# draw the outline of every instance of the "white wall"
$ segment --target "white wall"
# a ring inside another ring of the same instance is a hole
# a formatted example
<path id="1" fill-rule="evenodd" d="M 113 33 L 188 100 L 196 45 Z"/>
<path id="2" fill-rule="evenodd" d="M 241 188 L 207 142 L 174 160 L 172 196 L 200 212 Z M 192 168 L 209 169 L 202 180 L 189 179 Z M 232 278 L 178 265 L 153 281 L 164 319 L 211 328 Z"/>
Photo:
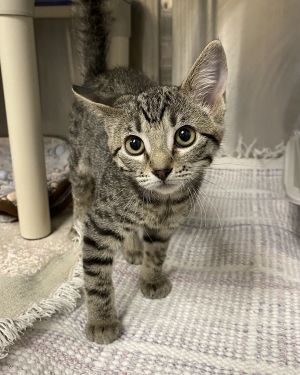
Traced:
<path id="1" fill-rule="evenodd" d="M 174 84 L 179 84 L 206 43 L 215 37 L 219 37 L 223 43 L 228 57 L 229 77 L 227 96 L 227 110 L 226 122 L 227 132 L 226 143 L 230 149 L 234 149 L 240 134 L 248 144 L 257 137 L 257 147 L 272 146 L 289 137 L 295 128 L 300 128 L 300 0 L 172 0 L 168 0 L 173 12 L 173 34 L 172 75 Z M 69 66 L 70 56 L 67 46 L 67 30 L 69 19 L 35 20 L 43 112 L 43 125 L 45 134 L 66 135 L 71 98 L 70 89 L 72 71 Z M 159 17 L 158 0 L 134 0 L 133 5 L 133 35 L 130 48 L 130 61 L 133 66 L 143 70 L 156 80 L 159 76 Z M 0 134 L 5 133 L 3 101 L 0 87 Z"/>
<path id="2" fill-rule="evenodd" d="M 247 144 L 257 137 L 257 147 L 273 146 L 289 137 L 295 128 L 300 129 L 300 1 L 296 0 L 184 0 L 173 0 L 174 13 L 177 18 L 173 23 L 174 40 L 173 64 L 175 71 L 173 75 L 176 84 L 183 77 L 188 67 L 200 52 L 203 45 L 213 37 L 209 31 L 213 28 L 216 20 L 215 36 L 220 38 L 224 45 L 228 57 L 229 79 L 227 94 L 228 109 L 226 118 L 227 134 L 226 142 L 231 149 L 235 147 L 238 136 L 242 135 Z"/>
<path id="3" fill-rule="evenodd" d="M 218 28 L 220 37 L 224 43 L 228 56 L 231 79 L 228 95 L 229 111 L 227 119 L 228 125 L 236 136 L 240 132 L 248 142 L 257 137 L 259 146 L 272 146 L 289 137 L 295 128 L 300 129 L 300 2 L 296 0 L 218 0 Z"/>

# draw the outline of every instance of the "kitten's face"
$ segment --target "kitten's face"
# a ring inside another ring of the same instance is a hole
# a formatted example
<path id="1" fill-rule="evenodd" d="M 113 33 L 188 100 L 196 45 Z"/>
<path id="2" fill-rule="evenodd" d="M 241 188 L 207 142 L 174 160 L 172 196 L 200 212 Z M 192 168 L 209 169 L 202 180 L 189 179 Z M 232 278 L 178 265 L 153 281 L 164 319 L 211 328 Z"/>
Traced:
<path id="1" fill-rule="evenodd" d="M 180 87 L 155 87 L 137 96 L 130 95 L 119 98 L 112 107 L 99 103 L 94 103 L 75 93 L 79 99 L 88 102 L 92 110 L 102 118 L 102 122 L 108 135 L 108 145 L 114 159 L 119 167 L 142 187 L 160 194 L 167 195 L 186 189 L 193 188 L 193 182 L 201 179 L 204 168 L 209 165 L 220 144 L 223 134 L 224 105 L 223 96 L 225 89 L 227 74 L 226 56 L 220 41 L 214 41 L 207 46 L 196 61 L 187 78 Z"/>
<path id="2" fill-rule="evenodd" d="M 151 89 L 135 98 L 130 98 L 119 106 L 121 116 L 115 123 L 115 131 L 111 135 L 110 146 L 114 153 L 114 158 L 119 167 L 142 187 L 148 190 L 163 194 L 171 194 L 181 189 L 189 189 L 192 182 L 197 180 L 202 175 L 204 168 L 210 164 L 223 136 L 223 126 L 217 123 L 205 106 L 198 106 L 181 94 L 178 88 L 159 87 Z"/>

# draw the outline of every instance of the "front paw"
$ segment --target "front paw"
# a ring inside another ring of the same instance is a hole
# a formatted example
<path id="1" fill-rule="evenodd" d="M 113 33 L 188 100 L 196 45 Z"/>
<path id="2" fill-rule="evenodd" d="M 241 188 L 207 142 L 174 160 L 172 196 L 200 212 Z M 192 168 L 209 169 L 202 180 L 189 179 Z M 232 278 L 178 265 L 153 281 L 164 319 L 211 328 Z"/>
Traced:
<path id="1" fill-rule="evenodd" d="M 158 280 L 146 281 L 142 279 L 140 281 L 140 286 L 142 293 L 146 298 L 153 299 L 158 299 L 165 298 L 170 292 L 172 288 L 172 284 L 166 276 L 161 276 Z"/>
<path id="2" fill-rule="evenodd" d="M 97 343 L 106 345 L 116 340 L 120 336 L 121 332 L 121 324 L 119 320 L 115 320 L 111 321 L 88 321 L 86 325 L 86 335 L 89 340 Z"/>

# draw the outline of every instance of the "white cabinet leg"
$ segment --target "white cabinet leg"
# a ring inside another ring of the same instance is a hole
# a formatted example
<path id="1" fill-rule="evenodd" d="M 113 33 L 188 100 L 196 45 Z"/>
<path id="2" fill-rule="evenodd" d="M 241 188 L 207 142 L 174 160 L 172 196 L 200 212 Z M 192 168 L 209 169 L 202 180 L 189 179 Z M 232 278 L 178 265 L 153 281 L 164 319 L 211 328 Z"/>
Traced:
<path id="1" fill-rule="evenodd" d="M 50 233 L 50 220 L 45 168 L 41 123 L 41 114 L 38 81 L 34 34 L 32 17 L 16 15 L 6 15 L 0 14 L 0 57 L 3 85 L 12 159 L 18 206 L 18 211 L 21 235 L 28 239 L 37 239 L 46 236 Z"/>

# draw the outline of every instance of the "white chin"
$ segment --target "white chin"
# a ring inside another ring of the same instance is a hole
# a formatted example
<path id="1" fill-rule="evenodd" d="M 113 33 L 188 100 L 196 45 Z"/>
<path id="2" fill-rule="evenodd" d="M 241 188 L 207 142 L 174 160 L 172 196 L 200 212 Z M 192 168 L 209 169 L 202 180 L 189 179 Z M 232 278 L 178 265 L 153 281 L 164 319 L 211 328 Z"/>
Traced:
<path id="1" fill-rule="evenodd" d="M 160 184 L 152 188 L 151 190 L 153 190 L 161 194 L 171 194 L 178 190 L 179 189 L 179 185 L 175 184 L 171 184 L 165 183 L 167 184 L 160 183 Z"/>

